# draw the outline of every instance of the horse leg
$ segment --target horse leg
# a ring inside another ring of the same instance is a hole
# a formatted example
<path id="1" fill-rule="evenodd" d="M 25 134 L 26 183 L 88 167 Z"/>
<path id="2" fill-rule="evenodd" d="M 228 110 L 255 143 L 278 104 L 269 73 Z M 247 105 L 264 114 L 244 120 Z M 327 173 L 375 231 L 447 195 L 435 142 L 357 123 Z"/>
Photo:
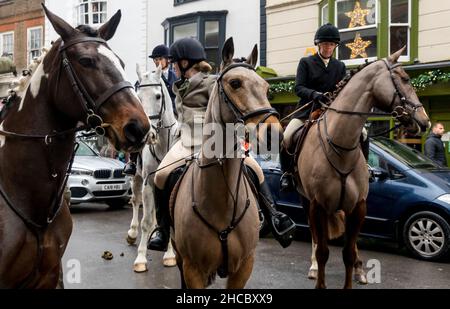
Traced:
<path id="1" fill-rule="evenodd" d="M 181 289 L 187 289 L 187 286 L 184 277 L 183 264 L 181 256 L 179 254 L 176 249 L 176 246 L 172 244 L 172 239 L 169 244 L 172 246 L 175 253 L 176 264 L 178 267 L 180 274 L 181 285 Z"/>
<path id="2" fill-rule="evenodd" d="M 313 239 L 311 239 L 312 248 L 311 259 L 311 266 L 308 275 L 308 279 L 315 280 L 317 279 L 318 271 L 318 265 L 316 257 L 317 243 L 316 245 Z"/>
<path id="3" fill-rule="evenodd" d="M 358 283 L 362 285 L 364 285 L 368 284 L 366 273 L 364 270 L 362 260 L 360 259 L 359 252 L 357 246 L 357 244 L 355 244 L 357 252 L 356 262 L 354 266 L 354 280 Z"/>
<path id="4" fill-rule="evenodd" d="M 127 241 L 129 245 L 134 245 L 137 239 L 138 234 L 139 220 L 139 209 L 142 202 L 142 187 L 143 181 L 141 176 L 136 175 L 133 180 L 132 193 L 133 191 L 132 200 L 133 212 L 133 216 L 128 233 L 127 237 Z"/>
<path id="5" fill-rule="evenodd" d="M 357 256 L 358 256 L 356 244 L 358 235 L 365 217 L 366 211 L 366 205 L 365 201 L 363 201 L 358 203 L 352 213 L 348 215 L 346 221 L 345 244 L 343 250 L 343 258 L 346 270 L 346 274 L 345 283 L 344 289 L 352 289 L 352 281 L 353 269 L 357 260 Z"/>
<path id="6" fill-rule="evenodd" d="M 230 275 L 227 281 L 227 289 L 243 289 L 245 286 L 250 277 L 253 270 L 254 260 L 254 253 L 253 253 L 244 261 L 238 271 Z"/>
<path id="7" fill-rule="evenodd" d="M 58 282 L 56 289 L 65 289 L 64 284 L 63 267 L 62 263 L 61 261 L 60 268 Z"/>
<path id="8" fill-rule="evenodd" d="M 146 259 L 147 251 L 147 242 L 153 229 L 155 225 L 155 211 L 153 193 L 153 188 L 149 185 L 145 185 L 142 192 L 143 210 L 143 215 L 141 223 L 141 238 L 138 249 L 138 255 L 134 263 L 134 271 L 138 273 L 147 272 L 147 257 Z"/>
<path id="9" fill-rule="evenodd" d="M 206 286 L 207 279 L 196 266 L 192 265 L 189 260 L 185 259 L 183 259 L 182 265 L 183 275 L 184 281 L 188 289 L 204 289 Z"/>
<path id="10" fill-rule="evenodd" d="M 166 267 L 173 267 L 177 265 L 176 257 L 173 249 L 171 241 L 169 241 L 168 248 L 168 249 L 165 253 L 163 259 L 163 265 Z"/>
<path id="11" fill-rule="evenodd" d="M 310 224 L 314 242 L 317 242 L 316 255 L 317 260 L 318 264 L 318 275 L 316 285 L 316 289 L 326 289 L 325 278 L 325 266 L 327 262 L 329 257 L 328 238 L 328 217 L 326 213 L 316 201 L 312 201 L 310 209 Z"/>

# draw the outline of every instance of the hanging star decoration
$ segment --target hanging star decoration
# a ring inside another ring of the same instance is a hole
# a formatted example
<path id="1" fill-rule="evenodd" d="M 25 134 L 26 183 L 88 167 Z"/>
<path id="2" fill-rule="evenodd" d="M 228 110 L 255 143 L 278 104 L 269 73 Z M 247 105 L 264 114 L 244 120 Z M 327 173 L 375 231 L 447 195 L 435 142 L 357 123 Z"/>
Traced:
<path id="1" fill-rule="evenodd" d="M 346 48 L 347 47 L 352 50 L 351 57 L 349 58 L 354 59 L 360 56 L 363 58 L 368 58 L 368 56 L 366 50 L 372 43 L 369 39 L 369 41 L 364 41 L 361 37 L 360 33 L 358 32 L 357 31 L 354 42 L 346 44 Z"/>
<path id="2" fill-rule="evenodd" d="M 366 9 L 361 9 L 360 1 L 356 1 L 355 6 L 353 11 L 345 13 L 345 15 L 351 19 L 350 23 L 348 28 L 353 28 L 357 26 L 365 26 L 366 24 L 366 17 L 370 12 L 370 10 Z"/>

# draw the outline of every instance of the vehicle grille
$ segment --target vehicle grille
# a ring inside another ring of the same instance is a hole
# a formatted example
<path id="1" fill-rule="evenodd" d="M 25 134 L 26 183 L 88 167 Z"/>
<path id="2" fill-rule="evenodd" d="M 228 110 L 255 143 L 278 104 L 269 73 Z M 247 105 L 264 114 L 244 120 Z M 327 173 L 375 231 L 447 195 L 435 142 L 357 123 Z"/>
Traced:
<path id="1" fill-rule="evenodd" d="M 88 193 L 88 192 L 85 188 L 73 187 L 74 188 L 70 188 L 71 193 L 71 197 L 74 198 L 81 198 L 87 195 Z"/>
<path id="2" fill-rule="evenodd" d="M 124 195 L 127 191 L 128 190 L 122 190 L 118 191 L 97 191 L 93 192 L 93 195 L 96 197 L 107 197 L 120 196 Z"/>
<path id="3" fill-rule="evenodd" d="M 97 179 L 107 179 L 111 177 L 111 170 L 96 170 L 94 173 L 94 177 Z"/>
<path id="4" fill-rule="evenodd" d="M 122 169 L 116 169 L 118 170 L 114 170 L 114 178 L 119 178 L 117 179 L 125 178 L 125 174 L 124 174 Z"/>

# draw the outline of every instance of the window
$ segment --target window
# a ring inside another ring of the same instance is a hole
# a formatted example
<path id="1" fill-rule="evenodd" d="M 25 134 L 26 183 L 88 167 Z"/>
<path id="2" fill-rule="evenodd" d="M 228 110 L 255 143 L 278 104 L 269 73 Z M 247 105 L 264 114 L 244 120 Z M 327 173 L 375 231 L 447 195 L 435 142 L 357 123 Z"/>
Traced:
<path id="1" fill-rule="evenodd" d="M 3 57 L 8 57 L 14 60 L 14 32 L 8 32 L 6 33 L 0 33 L 0 56 Z"/>
<path id="2" fill-rule="evenodd" d="M 339 59 L 344 61 L 348 65 L 354 65 L 363 63 L 366 59 L 372 61 L 377 59 L 377 0 L 339 0 L 335 2 L 336 8 L 336 13 L 335 20 L 340 31 L 341 35 L 341 43 L 337 50 L 337 55 Z"/>
<path id="3" fill-rule="evenodd" d="M 191 2 L 196 1 L 198 0 L 174 0 L 174 6 L 175 6 Z"/>
<path id="4" fill-rule="evenodd" d="M 400 61 L 410 61 L 409 49 L 410 51 L 410 27 L 411 29 L 410 21 L 411 9 L 410 0 L 389 0 L 389 19 L 390 23 L 389 34 L 389 38 L 390 54 L 391 54 L 401 49 L 402 47 L 407 46 L 406 50 L 405 50 L 400 59 Z"/>
<path id="5" fill-rule="evenodd" d="M 80 0 L 80 4 L 78 9 L 79 17 L 79 24 L 93 25 L 106 23 L 107 19 L 107 1 L 84 0 Z"/>
<path id="6" fill-rule="evenodd" d="M 28 31 L 27 41 L 28 49 L 28 63 L 31 63 L 33 59 L 37 58 L 41 55 L 41 51 L 43 39 L 42 33 L 43 31 L 42 27 L 38 27 L 36 28 L 29 28 Z"/>
<path id="7" fill-rule="evenodd" d="M 213 68 L 213 70 L 217 72 L 219 68 L 221 60 L 220 52 L 225 41 L 226 19 L 227 11 L 219 11 L 213 12 L 210 11 L 206 12 L 198 12 L 170 18 L 166 19 L 163 23 L 163 27 L 165 28 L 166 45 L 170 45 L 177 40 L 186 37 L 193 37 L 199 40 L 205 48 L 207 60 Z"/>
<path id="8" fill-rule="evenodd" d="M 325 25 L 325 24 L 329 23 L 329 8 L 328 3 L 321 8 L 321 25 Z"/>

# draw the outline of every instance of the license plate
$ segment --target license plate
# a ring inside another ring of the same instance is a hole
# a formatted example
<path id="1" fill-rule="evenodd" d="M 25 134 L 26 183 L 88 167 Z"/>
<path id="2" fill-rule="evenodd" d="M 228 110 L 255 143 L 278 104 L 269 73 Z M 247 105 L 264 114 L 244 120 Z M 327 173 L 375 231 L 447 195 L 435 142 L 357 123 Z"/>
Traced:
<path id="1" fill-rule="evenodd" d="M 112 184 L 110 185 L 103 185 L 103 186 L 102 190 L 105 191 L 118 191 L 123 190 L 123 185 L 119 184 Z"/>

